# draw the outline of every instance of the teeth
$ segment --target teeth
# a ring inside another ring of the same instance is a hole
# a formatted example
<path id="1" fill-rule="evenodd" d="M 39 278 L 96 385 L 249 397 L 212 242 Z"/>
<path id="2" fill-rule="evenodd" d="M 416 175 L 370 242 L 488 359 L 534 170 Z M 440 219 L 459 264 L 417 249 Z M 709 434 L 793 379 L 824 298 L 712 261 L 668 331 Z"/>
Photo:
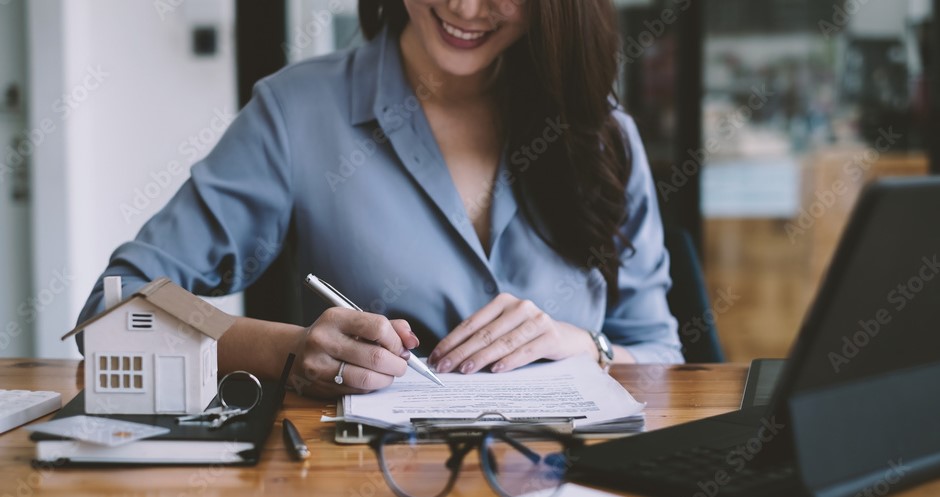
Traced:
<path id="1" fill-rule="evenodd" d="M 455 37 L 463 40 L 470 41 L 478 39 L 486 35 L 488 32 L 481 32 L 471 33 L 463 31 L 441 20 L 442 25 L 446 32 Z"/>

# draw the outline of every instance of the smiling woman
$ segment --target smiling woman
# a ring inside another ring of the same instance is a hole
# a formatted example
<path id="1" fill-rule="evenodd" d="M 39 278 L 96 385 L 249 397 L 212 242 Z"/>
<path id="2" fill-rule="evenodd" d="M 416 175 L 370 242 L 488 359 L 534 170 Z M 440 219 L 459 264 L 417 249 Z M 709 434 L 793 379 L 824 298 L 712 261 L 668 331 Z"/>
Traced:
<path id="1" fill-rule="evenodd" d="M 400 31 L 405 59 L 413 58 L 420 69 L 467 77 L 487 75 L 486 81 L 499 80 L 485 89 L 497 94 L 496 125 L 501 126 L 510 151 L 522 151 L 546 132 L 545 121 L 553 119 L 569 130 L 533 172 L 518 170 L 529 163 L 521 159 L 512 161 L 521 184 L 532 195 L 529 215 L 540 219 L 545 228 L 539 233 L 575 265 L 599 268 L 604 273 L 611 295 L 617 295 L 616 274 L 620 258 L 595 257 L 598 251 L 617 249 L 616 241 L 630 243 L 616 235 L 625 218 L 625 190 L 631 164 L 624 147 L 622 130 L 611 109 L 612 88 L 616 77 L 619 40 L 615 12 L 610 2 L 484 0 L 448 2 L 443 0 L 360 1 L 360 18 L 366 37 L 375 37 L 384 24 Z"/>
<path id="2" fill-rule="evenodd" d="M 297 267 L 327 280 L 353 301 L 365 304 L 369 313 L 327 308 L 305 295 L 305 327 L 241 318 L 219 343 L 220 370 L 247 369 L 273 378 L 290 350 L 301 356 L 295 371 L 306 378 L 305 392 L 323 397 L 382 389 L 405 373 L 410 351 L 419 347 L 438 372 L 503 372 L 540 360 L 588 354 L 605 367 L 611 362 L 681 362 L 676 325 L 666 303 L 669 264 L 649 167 L 634 122 L 620 110 L 613 95 L 618 38 L 611 1 L 576 2 L 568 0 L 364 0 L 358 5 L 366 45 L 294 64 L 258 83 L 253 98 L 170 204 L 146 225 L 136 240 L 117 249 L 105 274 L 124 276 L 125 294 L 164 274 L 196 294 L 236 292 L 255 281 L 271 261 L 252 256 L 260 250 L 273 255 L 290 243 Z M 101 310 L 99 282 L 83 313 L 82 320 Z"/>

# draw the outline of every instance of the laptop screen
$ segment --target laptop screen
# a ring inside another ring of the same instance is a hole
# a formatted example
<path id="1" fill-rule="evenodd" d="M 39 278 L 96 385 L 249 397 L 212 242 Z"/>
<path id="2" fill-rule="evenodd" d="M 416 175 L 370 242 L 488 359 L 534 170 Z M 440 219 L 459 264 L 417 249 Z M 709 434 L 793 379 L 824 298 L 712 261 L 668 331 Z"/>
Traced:
<path id="1" fill-rule="evenodd" d="M 830 265 L 830 269 L 803 326 L 774 397 L 771 413 L 793 430 L 793 447 L 805 485 L 817 489 L 883 474 L 893 461 L 921 461 L 940 450 L 940 433 L 924 426 L 932 426 L 940 405 L 935 389 L 940 380 L 940 189 L 940 178 L 924 178 L 915 180 L 894 180 L 875 185 L 863 194 Z"/>
<path id="2" fill-rule="evenodd" d="M 830 271 L 804 326 L 801 340 L 805 340 L 805 350 L 793 350 L 800 355 L 793 390 L 798 391 L 856 381 L 894 371 L 940 361 L 940 188 L 940 181 L 925 182 L 923 188 L 895 188 L 889 183 L 869 191 L 858 208 L 832 261 Z"/>

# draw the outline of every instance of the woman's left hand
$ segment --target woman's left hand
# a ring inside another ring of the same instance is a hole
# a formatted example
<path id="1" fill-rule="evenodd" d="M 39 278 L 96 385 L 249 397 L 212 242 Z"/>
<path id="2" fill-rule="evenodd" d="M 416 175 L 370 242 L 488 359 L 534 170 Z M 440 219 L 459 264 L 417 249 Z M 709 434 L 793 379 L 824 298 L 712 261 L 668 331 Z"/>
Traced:
<path id="1" fill-rule="evenodd" d="M 531 301 L 521 299 L 503 292 L 451 331 L 438 345 L 429 357 L 429 363 L 442 373 L 457 371 L 466 374 L 474 373 L 489 366 L 492 373 L 509 371 L 540 359 L 557 360 L 583 353 L 590 353 L 596 358 L 597 349 L 589 333 L 572 325 L 554 320 Z"/>

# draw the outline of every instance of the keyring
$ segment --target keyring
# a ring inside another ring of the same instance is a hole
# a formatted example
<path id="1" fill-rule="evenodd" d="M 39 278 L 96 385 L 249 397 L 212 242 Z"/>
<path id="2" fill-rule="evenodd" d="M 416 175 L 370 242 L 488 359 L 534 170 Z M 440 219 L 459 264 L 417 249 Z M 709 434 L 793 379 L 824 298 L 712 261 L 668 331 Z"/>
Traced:
<path id="1" fill-rule="evenodd" d="M 254 401 L 248 408 L 241 408 L 246 412 L 251 410 L 260 402 L 263 391 L 260 381 L 255 375 L 246 371 L 238 370 L 227 374 L 219 381 L 218 394 L 222 408 L 229 409 L 233 406 L 229 406 L 224 397 L 224 385 L 227 380 L 234 375 L 243 375 L 252 380 L 256 388 Z"/>

